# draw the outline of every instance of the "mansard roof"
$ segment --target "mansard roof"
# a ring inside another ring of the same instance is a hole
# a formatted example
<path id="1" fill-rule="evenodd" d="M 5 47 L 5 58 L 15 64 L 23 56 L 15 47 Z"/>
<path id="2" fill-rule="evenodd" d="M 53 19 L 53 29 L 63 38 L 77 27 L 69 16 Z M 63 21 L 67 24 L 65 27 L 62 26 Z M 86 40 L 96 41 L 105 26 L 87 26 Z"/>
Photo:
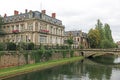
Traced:
<path id="1" fill-rule="evenodd" d="M 83 32 L 80 30 L 77 30 L 73 31 L 65 31 L 65 36 L 67 36 L 71 35 L 75 37 L 78 37 L 76 36 L 80 37 L 78 36 L 83 37 L 87 38 L 87 33 Z"/>
<path id="2" fill-rule="evenodd" d="M 47 15 L 42 13 L 38 11 L 29 11 L 31 12 L 16 14 L 18 15 L 7 16 L 3 18 L 4 23 L 11 23 L 21 21 L 33 19 L 37 19 L 41 20 L 54 24 L 61 26 L 63 26 L 62 23 L 62 21 Z"/>

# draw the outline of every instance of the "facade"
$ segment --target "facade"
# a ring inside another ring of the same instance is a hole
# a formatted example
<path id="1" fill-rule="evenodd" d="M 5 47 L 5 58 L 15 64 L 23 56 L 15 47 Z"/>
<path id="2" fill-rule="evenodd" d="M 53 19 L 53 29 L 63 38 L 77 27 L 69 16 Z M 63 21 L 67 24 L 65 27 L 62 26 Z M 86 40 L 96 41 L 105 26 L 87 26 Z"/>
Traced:
<path id="1" fill-rule="evenodd" d="M 72 37 L 73 41 L 73 43 L 72 47 L 75 48 L 81 48 L 81 47 L 85 48 L 89 48 L 88 37 L 87 39 L 87 34 L 83 32 L 80 30 L 76 31 L 66 31 L 65 34 L 65 44 L 67 40 L 69 37 Z"/>
<path id="2" fill-rule="evenodd" d="M 36 44 L 37 45 L 41 44 L 46 45 L 57 45 L 55 44 L 63 45 L 64 39 L 63 40 L 64 32 L 64 26 L 62 25 L 62 21 L 61 21 L 57 19 L 56 18 L 56 13 L 52 13 L 52 16 L 50 16 L 46 15 L 46 10 L 42 10 L 41 12 L 37 11 L 31 11 L 30 9 L 29 13 L 26 9 L 25 12 L 26 13 L 20 13 L 19 15 L 19 12 L 15 10 L 14 13 L 15 14 L 11 16 L 7 16 L 6 13 L 3 18 L 4 24 L 2 27 L 2 30 L 6 33 L 5 35 L 0 37 L 0 42 L 16 42 L 14 43 L 23 42 L 32 42 Z"/>
<path id="3" fill-rule="evenodd" d="M 119 41 L 115 44 L 117 44 L 118 48 L 120 48 L 120 41 Z"/>

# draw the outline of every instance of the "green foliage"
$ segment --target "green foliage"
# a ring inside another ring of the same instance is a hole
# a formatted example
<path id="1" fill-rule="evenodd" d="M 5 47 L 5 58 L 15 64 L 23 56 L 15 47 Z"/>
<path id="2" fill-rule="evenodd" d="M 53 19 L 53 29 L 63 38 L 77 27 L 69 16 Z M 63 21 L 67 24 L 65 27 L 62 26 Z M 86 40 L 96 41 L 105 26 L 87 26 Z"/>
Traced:
<path id="1" fill-rule="evenodd" d="M 26 43 L 24 42 L 19 42 L 18 45 L 19 50 L 26 50 Z"/>
<path id="2" fill-rule="evenodd" d="M 73 40 L 72 39 L 68 39 L 67 42 L 70 46 L 71 45 L 73 44 Z"/>
<path id="3" fill-rule="evenodd" d="M 96 28 L 95 29 L 99 31 L 100 42 L 104 39 L 105 39 L 104 31 L 102 22 L 98 19 L 97 21 Z"/>
<path id="4" fill-rule="evenodd" d="M 110 27 L 108 24 L 106 24 L 103 26 L 100 20 L 98 20 L 96 26 L 96 28 L 95 29 L 91 29 L 88 34 L 88 38 L 90 43 L 90 47 L 93 48 L 112 48 L 116 47 L 113 41 L 113 40 Z"/>
<path id="5" fill-rule="evenodd" d="M 74 50 L 70 50 L 70 57 L 74 57 Z"/>
<path id="6" fill-rule="evenodd" d="M 99 37 L 100 34 L 98 30 L 96 29 L 91 29 L 88 34 L 88 38 L 90 43 L 90 47 L 93 48 L 97 48 L 99 46 L 100 40 L 100 35 Z"/>
<path id="7" fill-rule="evenodd" d="M 60 47 L 62 48 L 60 49 L 66 49 L 70 48 L 66 45 L 64 45 Z"/>
<path id="8" fill-rule="evenodd" d="M 71 36 L 68 40 L 67 38 L 67 43 L 69 46 L 70 49 L 72 44 L 73 44 L 73 40 Z"/>
<path id="9" fill-rule="evenodd" d="M 30 42 L 32 43 L 19 42 L 17 46 L 19 50 L 33 50 L 34 48 L 34 43 Z"/>
<path id="10" fill-rule="evenodd" d="M 66 58 L 67 54 L 68 51 L 64 50 L 66 51 L 62 51 L 63 57 L 64 58 Z"/>
<path id="11" fill-rule="evenodd" d="M 4 43 L 0 43 L 0 51 L 1 51 L 5 50 L 6 46 L 6 44 Z"/>
<path id="12" fill-rule="evenodd" d="M 110 27 L 108 24 L 105 24 L 104 31 L 105 29 L 105 35 L 106 39 L 107 39 L 112 42 L 113 42 L 113 40 Z"/>
<path id="13" fill-rule="evenodd" d="M 80 49 L 84 49 L 84 47 L 81 43 L 80 48 Z"/>
<path id="14" fill-rule="evenodd" d="M 31 56 L 35 61 L 35 63 L 38 63 L 43 60 L 49 60 L 49 59 L 52 55 L 53 52 L 54 54 L 54 50 L 52 49 L 46 50 L 44 46 L 41 44 L 40 47 L 41 48 L 37 50 L 33 52 L 32 51 L 33 55 L 32 53 Z"/>
<path id="15" fill-rule="evenodd" d="M 109 41 L 108 39 L 104 39 L 106 40 L 102 40 L 101 44 L 101 48 L 113 48 L 114 44 Z"/>
<path id="16" fill-rule="evenodd" d="M 33 50 L 34 48 L 34 43 L 32 42 L 27 44 L 28 46 L 27 50 Z"/>
<path id="17" fill-rule="evenodd" d="M 16 50 L 16 44 L 12 42 L 8 42 L 7 44 L 6 42 L 7 48 L 7 50 Z"/>
<path id="18" fill-rule="evenodd" d="M 40 62 L 40 58 L 41 59 L 43 54 L 40 52 L 43 52 L 39 49 L 36 51 L 35 52 L 33 55 L 35 60 L 35 64 L 36 63 Z"/>
<path id="19" fill-rule="evenodd" d="M 52 55 L 53 51 L 51 50 L 46 50 L 45 55 L 44 56 L 47 61 L 49 60 L 49 59 Z"/>

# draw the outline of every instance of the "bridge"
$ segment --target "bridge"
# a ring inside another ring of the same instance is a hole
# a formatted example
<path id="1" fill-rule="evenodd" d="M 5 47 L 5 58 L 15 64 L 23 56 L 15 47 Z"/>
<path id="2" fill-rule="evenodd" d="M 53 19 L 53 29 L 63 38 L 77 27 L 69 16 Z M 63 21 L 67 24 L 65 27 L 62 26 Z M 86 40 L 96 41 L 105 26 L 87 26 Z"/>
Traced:
<path id="1" fill-rule="evenodd" d="M 77 50 L 80 54 L 81 55 L 85 57 L 94 57 L 107 54 L 110 54 L 119 56 L 120 54 L 120 49 L 80 49 L 78 50 Z"/>

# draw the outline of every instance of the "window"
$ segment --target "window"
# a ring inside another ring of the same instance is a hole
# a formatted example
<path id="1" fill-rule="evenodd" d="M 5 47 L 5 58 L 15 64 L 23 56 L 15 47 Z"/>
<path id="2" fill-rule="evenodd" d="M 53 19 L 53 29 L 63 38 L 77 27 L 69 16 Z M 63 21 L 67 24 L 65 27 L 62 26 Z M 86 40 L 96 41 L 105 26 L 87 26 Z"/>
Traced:
<path id="1" fill-rule="evenodd" d="M 29 18 L 33 18 L 33 13 L 31 12 L 30 11 Z"/>
<path id="2" fill-rule="evenodd" d="M 16 25 L 16 30 L 19 30 L 19 25 Z"/>
<path id="3" fill-rule="evenodd" d="M 12 32 L 14 30 L 14 26 L 12 26 Z"/>
<path id="4" fill-rule="evenodd" d="M 9 33 L 10 29 L 10 28 L 11 27 L 7 26 L 7 30 Z"/>
<path id="5" fill-rule="evenodd" d="M 33 30 L 33 25 L 34 24 L 30 23 L 28 25 L 29 30 Z"/>
<path id="6" fill-rule="evenodd" d="M 21 35 L 21 41 L 23 41 L 23 35 Z"/>
<path id="7" fill-rule="evenodd" d="M 22 23 L 21 25 L 21 31 L 25 30 L 24 29 L 24 25 Z"/>
<path id="8" fill-rule="evenodd" d="M 79 42 L 79 38 L 77 38 L 78 43 Z"/>
<path id="9" fill-rule="evenodd" d="M 50 28 L 50 32 L 52 35 L 52 25 Z"/>
<path id="10" fill-rule="evenodd" d="M 77 36 L 79 36 L 79 33 L 77 33 Z"/>
<path id="11" fill-rule="evenodd" d="M 35 29 L 37 32 L 38 28 L 38 22 L 36 22 L 35 25 Z"/>
<path id="12" fill-rule="evenodd" d="M 39 42 L 42 43 L 46 43 L 47 37 L 42 35 L 40 35 L 40 39 Z"/>
<path id="13" fill-rule="evenodd" d="M 52 43 L 52 35 L 50 38 L 50 43 Z"/>

